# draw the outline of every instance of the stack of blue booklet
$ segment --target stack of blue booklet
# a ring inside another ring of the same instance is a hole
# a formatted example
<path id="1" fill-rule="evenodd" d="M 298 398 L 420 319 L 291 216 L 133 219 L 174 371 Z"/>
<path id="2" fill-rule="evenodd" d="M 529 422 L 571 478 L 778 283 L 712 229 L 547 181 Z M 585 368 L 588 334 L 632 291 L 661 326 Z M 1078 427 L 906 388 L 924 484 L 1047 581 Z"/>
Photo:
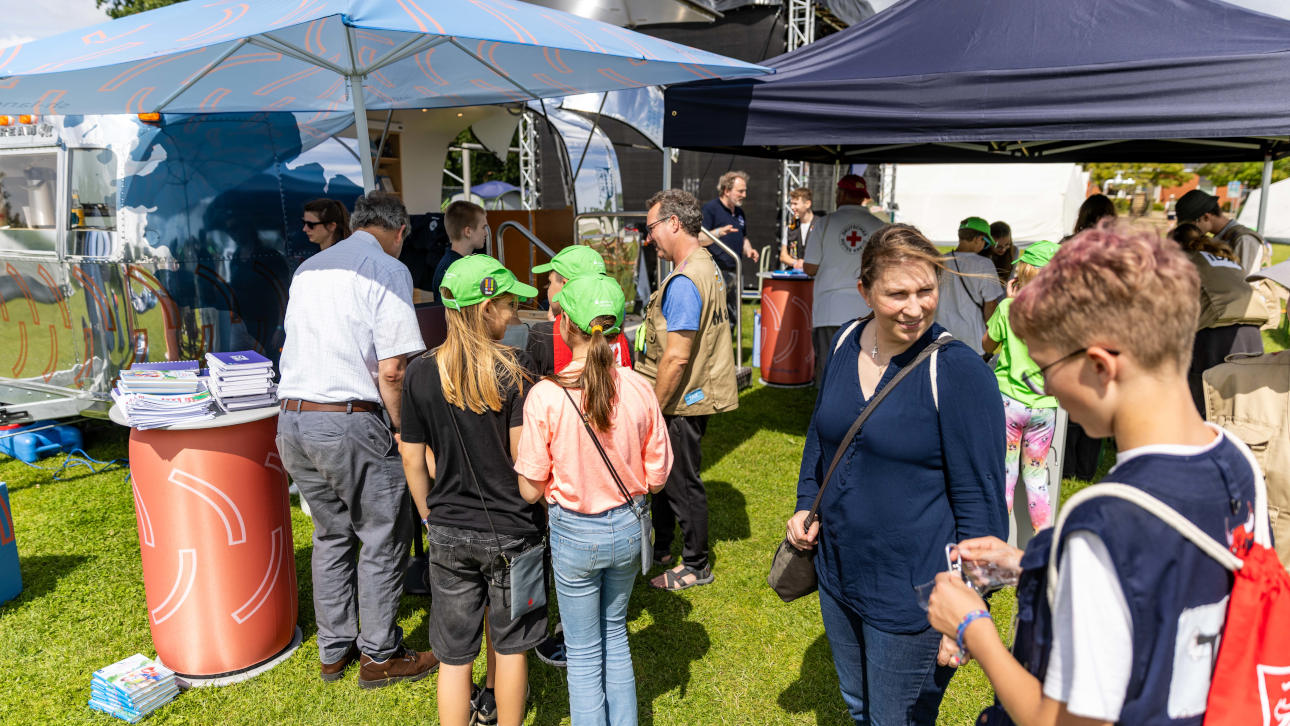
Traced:
<path id="1" fill-rule="evenodd" d="M 274 382 L 273 362 L 252 350 L 221 353 L 206 353 L 206 361 L 209 367 L 208 386 L 224 411 L 234 411 L 276 404 L 276 386 Z"/>
<path id="2" fill-rule="evenodd" d="M 140 654 L 136 654 L 97 671 L 92 676 L 90 707 L 132 723 L 139 721 L 150 713 L 173 700 L 179 691 L 174 673 L 160 664 L 151 660 Z"/>

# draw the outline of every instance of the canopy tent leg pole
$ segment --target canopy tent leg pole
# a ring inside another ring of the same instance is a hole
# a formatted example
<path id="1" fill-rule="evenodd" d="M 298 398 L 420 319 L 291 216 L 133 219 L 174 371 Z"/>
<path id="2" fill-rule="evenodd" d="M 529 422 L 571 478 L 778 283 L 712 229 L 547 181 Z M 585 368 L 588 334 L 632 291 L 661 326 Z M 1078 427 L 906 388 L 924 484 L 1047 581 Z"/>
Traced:
<path id="1" fill-rule="evenodd" d="M 1258 213 L 1257 230 L 1260 235 L 1266 235 L 1265 226 L 1270 192 L 1270 186 L 1272 182 L 1273 163 L 1271 152 L 1265 152 L 1262 173 L 1261 189 Z"/>
<path id="2" fill-rule="evenodd" d="M 661 186 L 664 190 L 672 188 L 672 166 L 671 161 L 672 147 L 664 147 L 662 150 L 662 182 Z"/>
<path id="3" fill-rule="evenodd" d="M 466 201 L 470 201 L 472 186 L 471 150 L 464 148 L 461 151 L 462 174 L 463 186 L 463 197 Z"/>
<path id="4" fill-rule="evenodd" d="M 363 83 L 364 78 L 358 71 L 357 58 L 354 47 L 353 28 L 345 26 L 345 37 L 351 69 L 345 76 L 353 105 L 356 135 L 359 150 L 363 181 L 364 194 L 375 190 L 375 182 L 371 143 Z"/>

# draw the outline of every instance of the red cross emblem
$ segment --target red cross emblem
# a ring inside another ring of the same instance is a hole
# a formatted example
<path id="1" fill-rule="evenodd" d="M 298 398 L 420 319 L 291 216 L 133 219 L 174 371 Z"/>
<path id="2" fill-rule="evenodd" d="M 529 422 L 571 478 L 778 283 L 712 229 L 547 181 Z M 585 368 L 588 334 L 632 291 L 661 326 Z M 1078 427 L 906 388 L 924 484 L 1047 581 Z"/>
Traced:
<path id="1" fill-rule="evenodd" d="M 859 252 L 862 248 L 864 237 L 863 230 L 858 226 L 852 226 L 845 230 L 842 237 L 842 244 L 845 250 L 852 253 Z"/>

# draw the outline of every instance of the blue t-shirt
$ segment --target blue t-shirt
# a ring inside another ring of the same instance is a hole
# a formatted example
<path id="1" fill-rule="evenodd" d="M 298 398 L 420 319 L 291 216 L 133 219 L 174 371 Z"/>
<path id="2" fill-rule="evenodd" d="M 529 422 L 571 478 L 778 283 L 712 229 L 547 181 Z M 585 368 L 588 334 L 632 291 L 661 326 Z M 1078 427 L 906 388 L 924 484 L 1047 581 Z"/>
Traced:
<path id="1" fill-rule="evenodd" d="M 678 275 L 669 282 L 664 292 L 662 304 L 662 310 L 669 332 L 698 331 L 702 307 L 702 299 L 693 281 L 682 275 Z"/>
<path id="2" fill-rule="evenodd" d="M 733 212 L 725 207 L 719 199 L 713 199 L 702 206 L 703 228 L 713 231 L 727 225 L 733 225 L 737 230 L 720 237 L 721 242 L 737 254 L 741 254 L 746 233 L 746 220 L 742 207 L 735 207 Z M 708 249 L 719 268 L 727 272 L 733 272 L 736 266 L 735 259 L 716 245 L 709 245 Z"/>

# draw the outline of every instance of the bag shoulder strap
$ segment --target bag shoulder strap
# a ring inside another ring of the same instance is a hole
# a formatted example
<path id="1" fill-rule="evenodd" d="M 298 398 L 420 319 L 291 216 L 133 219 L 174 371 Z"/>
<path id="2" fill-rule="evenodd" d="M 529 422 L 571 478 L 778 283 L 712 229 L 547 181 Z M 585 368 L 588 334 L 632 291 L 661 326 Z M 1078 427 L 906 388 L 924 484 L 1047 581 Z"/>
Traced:
<path id="1" fill-rule="evenodd" d="M 866 406 L 842 438 L 824 477 L 820 481 L 820 486 L 808 515 L 803 525 L 804 530 L 816 519 L 826 487 L 838 465 L 866 420 L 902 380 L 947 342 L 944 335 L 930 343 L 882 389 L 876 393 L 874 397 Z"/>
<path id="2" fill-rule="evenodd" d="M 610 460 L 601 442 L 595 433 L 582 409 L 572 397 L 568 389 L 553 380 L 556 385 L 560 387 L 579 416 L 588 435 L 591 439 L 610 473 L 620 493 L 636 515 L 640 516 L 634 499 L 630 494 L 616 469 Z"/>
<path id="3" fill-rule="evenodd" d="M 837 352 L 854 329 L 859 325 L 863 318 L 858 318 L 854 320 L 846 327 L 841 336 L 839 336 L 833 350 L 834 354 Z"/>
<path id="4" fill-rule="evenodd" d="M 461 450 L 461 454 L 484 510 L 485 516 L 499 552 L 501 552 L 501 542 L 492 520 L 490 512 L 471 461 L 469 451 L 464 442 L 455 414 L 451 409 L 457 408 L 448 402 L 449 410 L 448 414 Z"/>

